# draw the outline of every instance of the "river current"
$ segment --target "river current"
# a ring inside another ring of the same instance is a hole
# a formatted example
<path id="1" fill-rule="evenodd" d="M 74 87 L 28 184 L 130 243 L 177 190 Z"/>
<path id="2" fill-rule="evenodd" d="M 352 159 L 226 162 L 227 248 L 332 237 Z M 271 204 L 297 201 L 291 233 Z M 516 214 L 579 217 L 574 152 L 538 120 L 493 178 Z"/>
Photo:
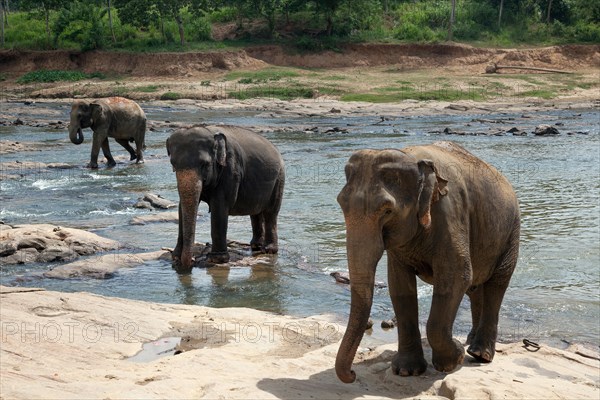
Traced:
<path id="1" fill-rule="evenodd" d="M 33 286 L 62 291 L 87 291 L 105 295 L 161 302 L 205 305 L 213 307 L 246 307 L 301 316 L 329 313 L 344 322 L 348 315 L 350 295 L 347 286 L 335 283 L 328 273 L 347 270 L 344 220 L 335 198 L 345 182 L 344 165 L 353 151 L 364 148 L 396 148 L 451 139 L 500 169 L 516 187 L 522 214 L 520 259 L 502 305 L 498 339 L 508 342 L 525 338 L 556 344 L 563 342 L 584 342 L 597 346 L 600 341 L 600 141 L 598 110 L 553 110 L 528 114 L 480 114 L 409 116 L 347 116 L 279 117 L 257 111 L 229 112 L 200 111 L 177 105 L 170 107 L 142 104 L 150 121 L 222 123 L 246 126 L 267 126 L 277 128 L 263 134 L 280 149 L 286 164 L 286 187 L 279 222 L 280 252 L 272 265 L 224 269 L 194 269 L 192 276 L 180 279 L 167 261 L 154 261 L 135 268 L 122 270 L 110 279 L 57 280 L 42 278 L 41 273 L 57 264 L 38 264 L 23 266 L 0 266 L 0 283 L 4 285 Z M 0 219 L 8 224 L 47 223 L 87 229 L 120 242 L 122 253 L 152 251 L 176 245 L 177 225 L 172 223 L 130 225 L 131 218 L 152 212 L 133 208 L 135 201 L 149 191 L 178 202 L 175 179 L 163 144 L 172 130 L 166 127 L 146 132 L 145 165 L 130 165 L 125 159 L 125 151 L 111 139 L 110 146 L 119 163 L 115 169 L 88 170 L 82 167 L 89 161 L 91 130 L 84 130 L 86 140 L 80 147 L 70 144 L 66 131 L 26 126 L 0 127 L 0 139 L 44 143 L 45 150 L 2 155 L 0 161 L 64 162 L 78 167 L 66 170 L 23 171 L 21 179 L 0 179 Z M 564 134 L 554 137 L 474 135 L 439 135 L 445 127 L 470 133 L 515 127 L 530 132 L 540 123 L 555 125 Z M 377 323 L 394 315 L 386 287 L 375 291 L 372 316 L 383 340 L 395 341 L 395 334 L 382 333 Z M 249 217 L 230 217 L 228 239 L 249 241 L 251 233 Z M 455 334 L 466 336 L 470 328 L 469 301 L 463 300 L 455 324 Z M 428 315 L 432 286 L 419 282 L 420 319 L 424 327 Z M 208 210 L 202 203 L 195 241 L 210 242 Z M 38 104 L 68 119 L 69 105 Z M 378 266 L 377 281 L 387 281 L 385 255 Z M 288 127 L 315 127 L 319 129 L 292 129 Z"/>

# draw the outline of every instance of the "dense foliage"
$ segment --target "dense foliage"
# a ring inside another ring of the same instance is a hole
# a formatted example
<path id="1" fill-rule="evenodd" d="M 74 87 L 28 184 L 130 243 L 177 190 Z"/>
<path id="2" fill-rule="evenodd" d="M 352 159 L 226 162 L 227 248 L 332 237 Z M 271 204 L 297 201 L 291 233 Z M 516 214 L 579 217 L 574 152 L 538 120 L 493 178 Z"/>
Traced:
<path id="1" fill-rule="evenodd" d="M 24 48 L 127 49 L 143 51 L 202 49 L 221 46 L 213 38 L 213 27 L 228 25 L 237 40 L 291 42 L 301 49 L 314 51 L 333 47 L 341 40 L 400 41 L 435 42 L 449 39 L 503 45 L 519 43 L 533 43 L 600 42 L 600 0 L 455 0 L 315 0 L 307 1 L 293 0 L 0 0 L 0 45 L 6 48 Z M 451 20 L 452 3 L 456 4 L 454 21 Z"/>

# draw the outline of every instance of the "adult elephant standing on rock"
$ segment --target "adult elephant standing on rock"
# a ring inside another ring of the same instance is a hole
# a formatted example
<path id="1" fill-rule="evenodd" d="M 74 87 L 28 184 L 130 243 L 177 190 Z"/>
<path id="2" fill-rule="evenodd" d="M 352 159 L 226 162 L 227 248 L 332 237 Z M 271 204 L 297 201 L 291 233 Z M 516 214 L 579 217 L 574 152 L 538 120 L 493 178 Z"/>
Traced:
<path id="1" fill-rule="evenodd" d="M 146 118 L 145 113 L 136 102 L 120 97 L 111 97 L 90 102 L 78 100 L 73 103 L 70 114 L 69 137 L 73 144 L 81 144 L 84 139 L 81 129 L 90 127 L 93 131 L 93 138 L 90 162 L 87 167 L 98 168 L 98 155 L 101 147 L 109 167 L 114 167 L 116 163 L 110 152 L 108 137 L 112 137 L 130 153 L 130 160 L 134 160 L 138 163 L 143 163 L 143 150 L 145 146 Z M 128 142 L 135 142 L 136 148 L 135 151 Z"/>
<path id="2" fill-rule="evenodd" d="M 351 285 L 351 306 L 348 326 L 337 355 L 335 372 L 342 381 L 349 383 L 356 379 L 351 365 L 367 324 L 372 303 L 376 265 L 387 250 L 389 291 L 398 324 L 398 351 L 392 362 L 393 372 L 404 376 L 421 374 L 428 368 L 423 352 L 419 327 L 416 276 L 434 286 L 431 308 L 426 327 L 428 341 L 431 346 L 433 366 L 439 371 L 450 372 L 463 362 L 464 346 L 452 337 L 453 324 L 460 303 L 465 293 L 470 297 L 473 326 L 468 336 L 468 353 L 481 362 L 491 362 L 494 356 L 500 305 L 518 259 L 520 216 L 517 198 L 509 182 L 493 167 L 451 142 L 437 142 L 431 145 L 410 147 L 400 150 L 362 150 L 352 155 L 346 166 L 347 183 L 337 197 L 344 214 L 347 233 L 347 253 Z"/>
<path id="3" fill-rule="evenodd" d="M 251 242 L 252 249 L 272 253 L 278 253 L 277 219 L 281 204 L 284 186 L 284 164 L 281 155 L 274 145 L 260 135 L 246 129 L 229 126 L 207 126 L 177 130 L 167 139 L 166 146 L 176 177 L 180 200 L 179 207 L 179 230 L 177 243 L 173 253 L 174 264 L 178 272 L 189 273 L 193 265 L 191 248 L 194 243 L 196 221 L 199 201 L 208 203 L 211 216 L 211 227 L 212 249 L 208 256 L 208 261 L 214 263 L 223 263 L 229 260 L 226 239 L 229 215 L 250 215 L 253 235 Z"/>

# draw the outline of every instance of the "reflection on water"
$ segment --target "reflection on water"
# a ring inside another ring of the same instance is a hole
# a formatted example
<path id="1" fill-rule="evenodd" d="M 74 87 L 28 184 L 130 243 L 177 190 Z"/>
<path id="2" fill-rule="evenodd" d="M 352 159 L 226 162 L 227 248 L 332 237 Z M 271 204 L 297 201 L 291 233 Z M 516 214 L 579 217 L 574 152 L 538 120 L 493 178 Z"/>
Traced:
<path id="1" fill-rule="evenodd" d="M 147 107 L 149 119 L 191 122 L 228 123 L 242 125 L 310 125 L 323 128 L 342 127 L 349 133 L 282 132 L 265 134 L 278 146 L 286 162 L 286 189 L 280 217 L 280 254 L 270 263 L 241 268 L 195 269 L 191 275 L 178 276 L 166 261 L 151 261 L 138 268 L 120 271 L 112 280 L 42 280 L 41 273 L 53 265 L 1 267 L 1 284 L 39 286 L 66 291 L 85 291 L 144 300 L 223 307 L 244 307 L 300 315 L 334 313 L 344 320 L 349 310 L 349 287 L 335 283 L 328 273 L 346 270 L 344 221 L 335 199 L 345 180 L 343 167 L 352 152 L 361 148 L 386 148 L 428 143 L 442 138 L 428 133 L 448 126 L 468 132 L 489 131 L 488 125 L 473 122 L 479 115 L 402 117 L 392 116 L 382 123 L 380 117 L 319 117 L 279 120 L 248 112 L 241 113 L 191 112 L 183 109 Z M 557 342 L 561 339 L 598 343 L 600 312 L 600 219 L 600 153 L 597 111 L 591 110 L 549 112 L 523 119 L 520 115 L 484 116 L 507 121 L 502 127 L 516 126 L 531 132 L 536 124 L 563 121 L 562 132 L 583 131 L 589 134 L 544 138 L 536 137 L 454 136 L 450 137 L 499 168 L 516 187 L 522 211 L 522 237 L 519 261 L 501 311 L 500 335 L 503 340 L 540 339 Z M 163 145 L 170 131 L 162 130 L 147 133 L 146 164 L 130 166 L 123 156 L 116 169 L 92 171 L 82 168 L 88 161 L 91 134 L 79 148 L 69 143 L 66 133 L 26 127 L 0 127 L 0 139 L 53 143 L 46 151 L 4 155 L 1 161 L 64 162 L 78 167 L 74 169 L 30 172 L 23 170 L 20 180 L 0 180 L 0 219 L 10 224 L 42 222 L 86 228 L 121 242 L 123 250 L 146 251 L 175 246 L 178 225 L 166 223 L 132 226 L 129 220 L 150 211 L 132 208 L 135 201 L 146 192 L 153 192 L 177 202 L 176 184 Z M 372 314 L 375 319 L 390 319 L 392 310 L 387 289 L 376 289 Z M 229 238 L 248 242 L 251 233 L 249 217 L 230 217 Z M 463 336 L 470 330 L 470 314 L 467 300 L 463 301 L 454 329 Z M 210 242 L 207 206 L 201 205 L 196 241 Z M 420 316 L 425 324 L 432 293 L 431 286 L 419 284 Z M 386 280 L 385 255 L 377 271 L 377 280 Z M 124 156 L 122 149 L 114 143 L 113 155 Z"/>

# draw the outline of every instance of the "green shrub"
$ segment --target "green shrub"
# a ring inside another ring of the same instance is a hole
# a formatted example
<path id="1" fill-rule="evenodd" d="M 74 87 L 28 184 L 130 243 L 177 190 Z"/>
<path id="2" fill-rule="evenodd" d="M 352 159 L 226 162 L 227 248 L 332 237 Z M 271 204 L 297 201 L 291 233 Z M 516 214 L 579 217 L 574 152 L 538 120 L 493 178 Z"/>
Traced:
<path id="1" fill-rule="evenodd" d="M 62 81 L 76 81 L 94 78 L 104 78 L 104 75 L 100 73 L 86 74 L 82 72 L 78 71 L 45 70 L 38 70 L 36 71 L 29 72 L 18 78 L 17 82 L 23 84 L 35 82 L 44 83 Z"/>
<path id="2" fill-rule="evenodd" d="M 394 32 L 394 38 L 401 40 L 407 41 L 426 42 L 436 39 L 436 35 L 432 29 L 427 26 L 422 26 L 420 27 L 410 22 L 406 22 L 399 26 Z"/>
<path id="3" fill-rule="evenodd" d="M 600 24 L 596 23 L 587 23 L 579 21 L 573 29 L 572 37 L 577 41 L 596 43 L 600 43 Z"/>
<path id="4" fill-rule="evenodd" d="M 180 93 L 174 92 L 167 92 L 161 95 L 160 100 L 177 100 L 182 98 L 182 96 Z"/>
<path id="5" fill-rule="evenodd" d="M 219 22 L 223 23 L 235 21 L 237 18 L 237 10 L 232 7 L 223 7 L 210 13 L 208 17 L 211 22 Z"/>

